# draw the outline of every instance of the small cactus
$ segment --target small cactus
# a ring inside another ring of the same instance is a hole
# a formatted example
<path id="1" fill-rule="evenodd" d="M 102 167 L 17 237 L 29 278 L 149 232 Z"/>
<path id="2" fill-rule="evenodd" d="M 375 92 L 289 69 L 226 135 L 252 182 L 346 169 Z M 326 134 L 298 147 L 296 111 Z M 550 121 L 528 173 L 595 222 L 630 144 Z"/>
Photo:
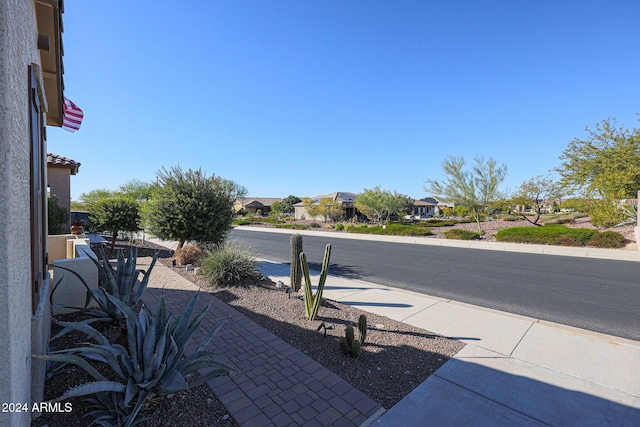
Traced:
<path id="1" fill-rule="evenodd" d="M 360 341 L 354 338 L 354 328 L 350 325 L 345 328 L 345 337 L 340 337 L 339 344 L 343 352 L 350 355 L 355 358 L 359 357 L 361 353 L 361 345 Z"/>
<path id="2" fill-rule="evenodd" d="M 303 245 L 302 236 L 299 234 L 293 234 L 290 239 L 291 247 L 291 257 L 290 280 L 290 285 L 295 292 L 299 291 L 301 287 L 302 275 L 301 263 L 300 258 L 300 254 L 303 250 Z"/>
<path id="3" fill-rule="evenodd" d="M 357 339 L 362 344 L 366 343 L 365 342 L 367 331 L 367 323 L 366 316 L 364 314 L 360 315 L 358 322 Z"/>
<path id="4" fill-rule="evenodd" d="M 355 358 L 359 357 L 361 353 L 362 347 L 365 341 L 367 329 L 366 317 L 364 314 L 359 317 L 357 335 L 355 334 L 353 326 L 350 325 L 345 328 L 345 337 L 340 337 L 339 344 L 343 352 L 350 355 Z"/>

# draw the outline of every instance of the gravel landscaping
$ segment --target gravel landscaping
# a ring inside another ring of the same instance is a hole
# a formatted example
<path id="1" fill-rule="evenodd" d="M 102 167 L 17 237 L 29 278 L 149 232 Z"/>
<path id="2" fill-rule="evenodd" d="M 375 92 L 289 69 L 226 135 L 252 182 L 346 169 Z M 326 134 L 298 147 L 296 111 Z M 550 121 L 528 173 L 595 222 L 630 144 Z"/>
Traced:
<path id="1" fill-rule="evenodd" d="M 323 303 L 316 321 L 308 321 L 305 316 L 303 301 L 296 296 L 290 297 L 267 279 L 258 286 L 253 282 L 237 287 L 202 289 L 209 291 L 241 313 L 317 361 L 387 409 L 393 406 L 460 350 L 465 344 L 414 327 L 328 300 Z M 188 391 L 155 400 L 143 414 L 148 419 L 144 426 L 189 426 L 193 425 L 230 426 L 237 425 L 212 391 L 204 385 Z M 355 325 L 360 314 L 367 315 L 368 333 L 361 357 L 355 359 L 341 352 L 338 343 L 339 336 L 344 335 L 345 325 Z M 72 413 L 45 414 L 33 422 L 34 426 L 55 426 L 86 425 L 89 419 L 81 417 L 88 411 L 83 401 L 74 398 Z M 45 385 L 45 399 L 52 399 L 74 385 L 89 381 L 89 377 L 76 367 L 70 367 L 66 372 L 52 378 Z M 179 274 L 202 286 L 201 279 L 181 266 L 172 267 L 172 252 L 162 249 L 159 261 Z M 84 340 L 84 337 L 70 335 L 53 343 L 56 349 Z M 140 251 L 139 256 L 149 256 L 152 249 L 161 249 L 148 243 Z M 332 325 L 325 337 L 322 330 L 317 330 L 321 322 Z M 104 326 L 112 329 L 104 334 L 117 335 L 116 327 Z M 119 242 L 119 247 L 127 246 L 127 242 Z"/>

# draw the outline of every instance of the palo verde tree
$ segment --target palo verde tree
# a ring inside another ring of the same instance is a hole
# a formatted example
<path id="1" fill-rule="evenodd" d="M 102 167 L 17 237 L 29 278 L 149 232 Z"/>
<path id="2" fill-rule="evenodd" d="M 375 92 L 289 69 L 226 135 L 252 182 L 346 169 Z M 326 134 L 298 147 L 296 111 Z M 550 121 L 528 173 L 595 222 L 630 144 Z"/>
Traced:
<path id="1" fill-rule="evenodd" d="M 99 231 L 109 231 L 112 235 L 111 246 L 110 250 L 113 252 L 116 240 L 119 232 L 134 232 L 139 230 L 140 220 L 139 205 L 135 200 L 122 196 L 113 196 L 113 197 L 102 199 L 91 204 L 89 212 L 89 218 L 94 227 Z"/>
<path id="2" fill-rule="evenodd" d="M 557 169 L 562 178 L 562 183 L 571 189 L 575 193 L 593 197 L 602 197 L 613 200 L 628 198 L 635 198 L 640 187 L 640 127 L 629 130 L 622 127 L 617 127 L 616 119 L 606 119 L 595 125 L 595 130 L 586 127 L 587 139 L 576 138 L 571 141 L 561 156 L 562 164 Z"/>
<path id="3" fill-rule="evenodd" d="M 554 206 L 559 205 L 564 194 L 562 187 L 555 180 L 539 175 L 523 182 L 513 195 L 510 202 L 511 208 L 509 213 L 519 215 L 532 224 L 538 226 L 542 226 L 538 223 L 545 202 Z M 524 213 L 523 207 L 531 206 L 535 210 L 536 214 L 533 219 Z M 520 209 L 514 208 L 516 206 L 520 207 Z"/>
<path id="4" fill-rule="evenodd" d="M 364 189 L 356 198 L 354 202 L 355 207 L 372 221 L 380 225 L 388 221 L 390 216 L 394 214 L 400 216 L 407 213 L 413 205 L 413 200 L 407 196 L 400 194 L 395 191 L 383 190 L 379 185 L 372 189 Z"/>
<path id="5" fill-rule="evenodd" d="M 441 163 L 446 177 L 445 181 L 431 180 L 426 181 L 425 190 L 447 199 L 456 205 L 466 208 L 470 215 L 477 223 L 479 232 L 483 232 L 479 221 L 483 213 L 485 213 L 490 204 L 500 198 L 499 187 L 504 180 L 508 168 L 504 165 L 499 165 L 496 160 L 490 157 L 487 161 L 481 155 L 474 158 L 475 163 L 471 170 L 464 169 L 466 163 L 464 157 L 449 156 Z"/>
<path id="6" fill-rule="evenodd" d="M 214 175 L 208 176 L 201 169 L 184 171 L 177 165 L 168 170 L 164 168 L 157 173 L 158 183 L 154 187 L 148 207 L 147 216 L 149 231 L 161 239 L 178 241 L 178 249 L 182 248 L 185 242 L 192 240 L 202 244 L 206 243 L 217 245 L 224 241 L 231 227 L 234 215 L 233 205 L 235 200 L 246 195 L 246 189 L 232 181 Z"/>

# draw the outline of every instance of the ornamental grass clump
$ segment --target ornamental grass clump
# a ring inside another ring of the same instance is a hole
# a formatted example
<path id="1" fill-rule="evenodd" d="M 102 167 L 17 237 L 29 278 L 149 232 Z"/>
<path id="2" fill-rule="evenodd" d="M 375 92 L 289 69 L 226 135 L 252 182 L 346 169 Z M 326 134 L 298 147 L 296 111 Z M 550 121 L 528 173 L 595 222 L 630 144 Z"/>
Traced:
<path id="1" fill-rule="evenodd" d="M 257 254 L 253 249 L 236 242 L 227 242 L 223 244 L 215 246 L 203 259 L 200 271 L 208 285 L 213 286 L 230 286 L 239 285 L 248 279 L 254 279 L 257 275 Z"/>

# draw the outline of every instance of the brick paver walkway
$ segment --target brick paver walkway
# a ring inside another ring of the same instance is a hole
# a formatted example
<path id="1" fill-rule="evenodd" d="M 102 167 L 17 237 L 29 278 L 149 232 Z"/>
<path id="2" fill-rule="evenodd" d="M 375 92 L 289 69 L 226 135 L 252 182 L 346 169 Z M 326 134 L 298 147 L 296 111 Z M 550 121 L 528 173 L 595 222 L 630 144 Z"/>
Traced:
<path id="1" fill-rule="evenodd" d="M 227 323 L 206 348 L 219 354 L 218 359 L 237 369 L 232 376 L 212 379 L 208 384 L 237 422 L 243 426 L 355 426 L 367 425 L 385 411 L 381 406 L 323 366 L 213 296 L 201 291 L 198 306 L 203 307 L 211 302 L 211 307 L 186 351 L 195 351 L 199 341 L 221 319 L 228 318 Z M 178 315 L 199 289 L 192 283 L 159 262 L 154 268 L 144 300 L 152 309 L 156 306 L 163 291 L 168 311 Z M 138 263 L 143 264 L 144 260 L 139 258 Z"/>

